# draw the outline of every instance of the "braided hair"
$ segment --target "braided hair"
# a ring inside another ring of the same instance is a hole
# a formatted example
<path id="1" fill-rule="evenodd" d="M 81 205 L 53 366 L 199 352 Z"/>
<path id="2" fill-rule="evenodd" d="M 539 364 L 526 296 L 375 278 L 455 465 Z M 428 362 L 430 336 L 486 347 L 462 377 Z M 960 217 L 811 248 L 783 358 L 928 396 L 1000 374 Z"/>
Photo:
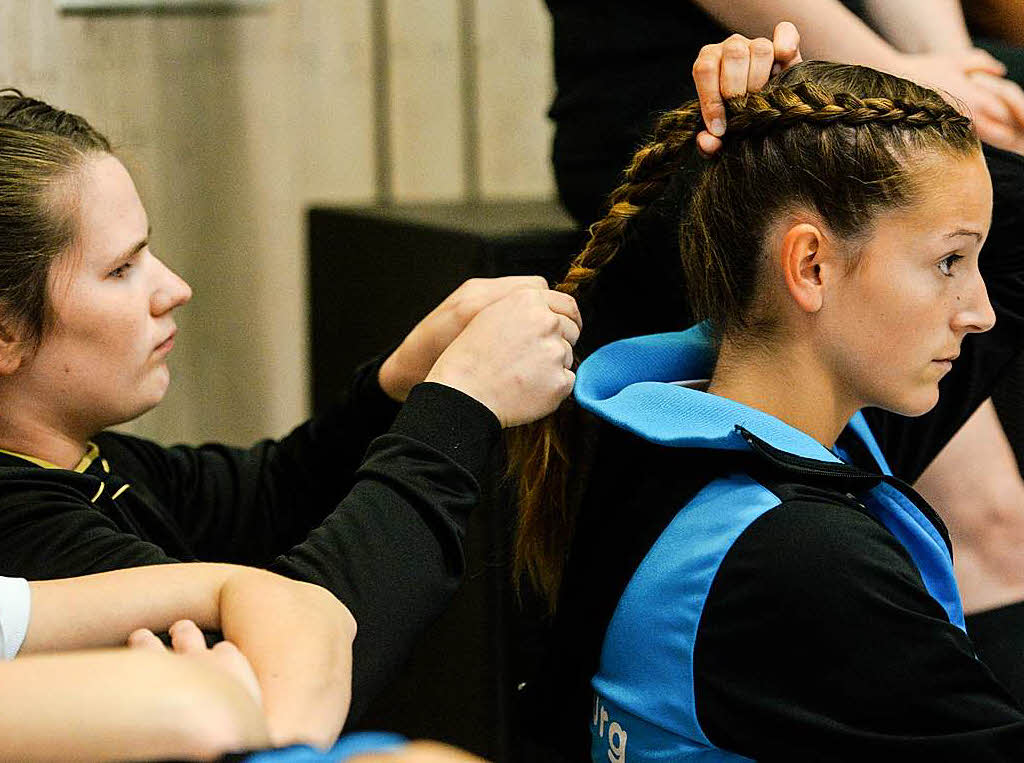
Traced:
<path id="1" fill-rule="evenodd" d="M 924 152 L 941 152 L 953 157 L 968 156 L 980 147 L 971 122 L 936 93 L 909 81 L 864 67 L 807 61 L 772 79 L 763 91 L 727 101 L 728 128 L 723 147 L 696 173 L 679 214 L 679 246 L 689 306 L 697 320 L 709 320 L 717 338 L 727 335 L 740 341 L 760 342 L 777 328 L 763 285 L 764 242 L 769 225 L 784 211 L 798 207 L 815 213 L 839 240 L 852 243 L 870 235 L 873 219 L 883 211 L 912 205 L 922 192 L 910 160 Z M 518 482 L 519 514 L 513 566 L 517 581 L 526 575 L 553 609 L 574 527 L 576 506 L 567 499 L 572 458 L 580 443 L 573 441 L 576 418 L 571 401 L 546 420 L 510 431 L 508 436 L 509 470 Z M 582 298 L 604 268 L 617 255 L 639 214 L 662 197 L 672 180 L 693 164 L 697 135 L 704 125 L 696 100 L 660 116 L 649 141 L 637 151 L 624 173 L 623 183 L 610 194 L 606 216 L 591 226 L 588 242 L 556 289 Z"/>

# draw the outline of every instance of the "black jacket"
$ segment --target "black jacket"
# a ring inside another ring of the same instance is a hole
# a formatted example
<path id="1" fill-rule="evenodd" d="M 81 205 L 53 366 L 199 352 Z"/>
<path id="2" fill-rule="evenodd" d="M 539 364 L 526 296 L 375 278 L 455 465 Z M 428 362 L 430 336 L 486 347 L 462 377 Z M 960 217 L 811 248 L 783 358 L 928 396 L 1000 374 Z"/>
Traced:
<path id="1" fill-rule="evenodd" d="M 201 560 L 253 565 L 328 588 L 352 611 L 358 625 L 354 659 L 353 718 L 404 661 L 415 638 L 441 612 L 460 581 L 464 563 L 464 536 L 468 515 L 479 499 L 482 479 L 493 471 L 492 452 L 501 435 L 498 421 L 488 409 L 455 389 L 435 384 L 419 384 L 401 408 L 384 395 L 376 381 L 378 362 L 360 370 L 349 395 L 332 410 L 300 426 L 280 441 L 263 441 L 246 450 L 218 444 L 166 448 L 139 438 L 106 431 L 95 439 L 100 453 L 80 472 L 43 467 L 10 454 L 0 454 L 0 574 L 35 579 L 52 579 L 141 565 Z"/>

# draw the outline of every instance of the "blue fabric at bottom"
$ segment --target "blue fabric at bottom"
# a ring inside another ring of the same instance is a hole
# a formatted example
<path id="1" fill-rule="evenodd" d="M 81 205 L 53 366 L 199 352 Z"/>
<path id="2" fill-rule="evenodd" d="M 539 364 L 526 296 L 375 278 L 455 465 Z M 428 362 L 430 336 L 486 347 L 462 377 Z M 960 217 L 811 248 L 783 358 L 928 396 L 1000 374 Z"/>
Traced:
<path id="1" fill-rule="evenodd" d="M 321 752 L 304 745 L 299 745 L 256 753 L 245 759 L 247 763 L 327 763 L 341 763 L 356 755 L 372 752 L 386 752 L 395 750 L 405 744 L 405 740 L 402 736 L 392 733 L 363 732 L 345 735 L 329 751 Z"/>

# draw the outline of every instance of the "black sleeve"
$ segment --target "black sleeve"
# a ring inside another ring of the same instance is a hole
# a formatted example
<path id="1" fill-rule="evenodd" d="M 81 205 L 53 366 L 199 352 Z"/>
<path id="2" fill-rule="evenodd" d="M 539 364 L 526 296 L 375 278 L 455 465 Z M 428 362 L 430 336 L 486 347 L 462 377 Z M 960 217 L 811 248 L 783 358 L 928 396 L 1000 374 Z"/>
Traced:
<path id="1" fill-rule="evenodd" d="M 987 333 L 967 335 L 963 342 L 961 355 L 950 372 L 941 380 L 939 401 L 935 407 L 923 416 L 911 418 L 876 409 L 866 409 L 864 413 L 894 473 L 912 484 L 983 401 L 991 396 L 994 386 L 1024 346 L 1024 156 L 985 146 L 985 154 L 994 187 L 994 206 L 991 230 L 980 257 L 980 266 L 997 319 L 994 328 Z"/>
<path id="2" fill-rule="evenodd" d="M 693 651 L 697 717 L 708 738 L 717 746 L 757 759 L 861 761 L 873 759 L 1015 761 L 1024 757 L 1024 711 L 975 654 L 974 647 L 964 632 L 949 623 L 942 608 L 928 593 L 907 552 L 880 523 L 850 507 L 806 500 L 785 503 L 756 520 L 731 548 L 712 583 Z"/>
<path id="3" fill-rule="evenodd" d="M 425 383 L 414 388 L 389 432 L 374 441 L 357 473 L 354 489 L 307 539 L 276 560 L 269 568 L 284 575 L 325 586 L 350 608 L 357 622 L 351 717 L 357 717 L 367 701 L 403 663 L 415 639 L 444 608 L 459 583 L 464 567 L 464 536 L 468 516 L 481 496 L 481 482 L 495 472 L 494 456 L 500 436 L 500 424 L 490 410 L 472 398 L 444 385 Z"/>

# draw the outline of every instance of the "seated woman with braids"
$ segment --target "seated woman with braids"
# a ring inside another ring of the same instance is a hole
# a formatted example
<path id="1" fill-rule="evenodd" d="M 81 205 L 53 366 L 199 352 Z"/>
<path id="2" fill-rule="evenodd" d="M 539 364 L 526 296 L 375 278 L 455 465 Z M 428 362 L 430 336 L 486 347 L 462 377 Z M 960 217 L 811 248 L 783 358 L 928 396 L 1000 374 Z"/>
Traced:
<path id="1" fill-rule="evenodd" d="M 1012 246 L 978 257 L 993 215 L 992 181 L 973 124 L 934 92 L 906 80 L 858 66 L 810 61 L 785 70 L 761 91 L 730 101 L 724 143 L 707 162 L 696 155 L 702 119 L 696 101 L 663 115 L 650 142 L 638 151 L 561 288 L 584 300 L 587 287 L 632 234 L 633 220 L 674 182 L 692 190 L 676 210 L 688 300 L 702 322 L 686 331 L 623 339 L 597 350 L 579 367 L 574 397 L 586 416 L 567 411 L 513 443 L 522 496 L 518 564 L 548 596 L 556 613 L 552 650 L 541 681 L 528 690 L 537 705 L 561 715 L 563 757 L 581 759 L 586 727 L 593 761 L 917 758 L 1019 760 L 1024 752 L 1023 666 L 985 642 L 987 632 L 1021 632 L 1019 604 L 988 611 L 973 642 L 954 579 L 948 535 L 940 518 L 908 484 L 892 475 L 910 459 L 927 463 L 988 395 L 997 370 L 1021 350 L 1023 289 Z"/>

